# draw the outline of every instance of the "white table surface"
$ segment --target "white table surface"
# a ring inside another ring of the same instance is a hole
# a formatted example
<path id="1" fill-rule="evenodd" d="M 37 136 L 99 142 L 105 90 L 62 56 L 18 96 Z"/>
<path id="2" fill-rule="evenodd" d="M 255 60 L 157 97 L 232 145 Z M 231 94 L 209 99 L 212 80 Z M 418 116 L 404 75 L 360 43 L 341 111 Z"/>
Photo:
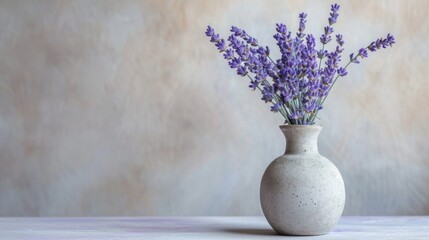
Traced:
<path id="1" fill-rule="evenodd" d="M 133 239 L 145 240 L 160 239 L 275 239 L 324 240 L 328 239 L 333 240 L 339 239 L 344 240 L 376 240 L 385 239 L 394 240 L 399 239 L 420 240 L 429 240 L 429 217 L 343 217 L 331 233 L 322 236 L 308 237 L 292 237 L 276 235 L 263 217 L 156 217 L 118 218 L 0 218 L 0 240 L 29 239 L 50 239 L 54 240 L 67 239 L 97 239 L 101 240 L 120 239 L 124 240 Z"/>

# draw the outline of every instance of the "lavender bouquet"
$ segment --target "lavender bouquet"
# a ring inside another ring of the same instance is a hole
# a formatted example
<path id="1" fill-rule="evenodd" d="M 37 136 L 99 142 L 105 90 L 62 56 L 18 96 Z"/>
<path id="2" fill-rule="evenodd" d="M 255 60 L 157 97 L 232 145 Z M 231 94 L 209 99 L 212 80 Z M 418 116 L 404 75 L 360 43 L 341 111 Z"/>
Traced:
<path id="1" fill-rule="evenodd" d="M 368 52 L 374 52 L 381 48 L 385 48 L 395 43 L 394 37 L 389 34 L 384 38 L 380 38 L 371 43 L 367 47 L 359 49 L 357 53 L 350 53 L 348 63 L 343 66 L 339 66 L 343 50 L 344 42 L 341 34 L 335 35 L 336 46 L 333 51 L 326 50 L 326 45 L 332 41 L 334 30 L 332 26 L 337 22 L 339 8 L 339 4 L 332 4 L 328 23 L 320 39 L 322 46 L 320 50 L 316 50 L 316 43 L 314 35 L 304 33 L 307 14 L 303 13 L 299 14 L 299 28 L 294 38 L 284 23 L 276 24 L 276 33 L 273 37 L 276 41 L 281 53 L 281 58 L 275 61 L 270 56 L 270 49 L 259 45 L 257 40 L 249 35 L 243 30 L 234 26 L 230 27 L 232 34 L 227 38 L 228 43 L 217 34 L 211 26 L 207 27 L 206 35 L 222 54 L 228 62 L 230 67 L 236 70 L 237 74 L 250 79 L 250 88 L 254 90 L 259 89 L 262 94 L 262 100 L 271 104 L 271 111 L 280 112 L 285 119 L 285 124 L 298 125 L 313 125 L 318 113 L 337 79 L 347 75 L 347 67 L 352 63 L 358 64 L 360 59 L 368 57 Z"/>

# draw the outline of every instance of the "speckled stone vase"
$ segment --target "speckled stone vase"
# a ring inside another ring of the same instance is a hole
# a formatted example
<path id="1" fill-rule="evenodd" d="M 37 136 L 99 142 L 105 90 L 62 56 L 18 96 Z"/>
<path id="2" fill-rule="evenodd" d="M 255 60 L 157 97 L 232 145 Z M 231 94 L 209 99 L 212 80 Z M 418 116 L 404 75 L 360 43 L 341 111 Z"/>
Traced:
<path id="1" fill-rule="evenodd" d="M 336 224 L 340 218 L 344 208 L 345 198 L 345 191 L 343 179 L 339 171 L 333 163 L 318 153 L 317 140 L 322 127 L 313 125 L 282 125 L 280 128 L 284 134 L 287 142 L 285 154 L 274 160 L 267 168 L 262 178 L 260 192 L 261 205 L 266 219 L 276 232 L 283 235 L 320 235 L 327 234 Z"/>

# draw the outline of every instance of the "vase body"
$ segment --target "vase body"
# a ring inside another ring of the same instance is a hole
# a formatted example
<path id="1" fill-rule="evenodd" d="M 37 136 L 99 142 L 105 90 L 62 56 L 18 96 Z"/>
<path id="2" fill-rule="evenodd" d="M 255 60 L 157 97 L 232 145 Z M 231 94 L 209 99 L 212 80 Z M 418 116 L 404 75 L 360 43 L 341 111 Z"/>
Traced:
<path id="1" fill-rule="evenodd" d="M 340 218 L 344 208 L 345 200 L 345 189 L 343 180 L 339 171 L 333 163 L 318 153 L 317 140 L 322 127 L 311 125 L 282 125 L 280 127 L 285 136 L 287 144 L 285 154 L 274 160 L 267 168 L 261 180 L 260 195 L 261 204 L 263 212 L 268 222 L 277 233 L 284 235 L 300 235 L 305 236 L 326 234 L 335 226 Z"/>

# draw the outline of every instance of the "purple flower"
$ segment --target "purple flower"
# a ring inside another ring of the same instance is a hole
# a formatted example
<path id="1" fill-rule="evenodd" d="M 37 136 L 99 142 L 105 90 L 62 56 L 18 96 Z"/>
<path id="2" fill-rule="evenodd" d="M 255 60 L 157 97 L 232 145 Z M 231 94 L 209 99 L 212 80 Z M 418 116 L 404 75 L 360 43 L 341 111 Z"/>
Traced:
<path id="1" fill-rule="evenodd" d="M 389 34 L 384 38 L 380 38 L 371 43 L 367 47 L 359 49 L 357 53 L 349 54 L 349 62 L 343 66 L 340 66 L 344 43 L 343 36 L 339 34 L 335 35 L 336 47 L 325 49 L 325 45 L 332 41 L 334 29 L 332 25 L 338 21 L 339 4 L 332 4 L 330 13 L 328 26 L 324 27 L 324 32 L 319 40 L 323 45 L 320 50 L 316 49 L 316 38 L 311 34 L 304 34 L 307 14 L 303 13 L 299 14 L 299 28 L 294 38 L 284 23 L 276 23 L 276 32 L 273 36 L 280 51 L 280 59 L 272 60 L 270 56 L 270 49 L 266 46 L 260 46 L 256 38 L 252 37 L 245 31 L 235 26 L 230 27 L 231 32 L 226 41 L 218 35 L 210 25 L 204 33 L 221 53 L 222 52 L 229 65 L 239 76 L 246 76 L 250 78 L 250 88 L 254 90 L 259 89 L 262 94 L 262 100 L 271 104 L 271 111 L 281 113 L 285 118 L 287 124 L 314 124 L 317 114 L 337 79 L 348 74 L 346 68 L 351 63 L 359 63 L 358 58 L 368 58 L 368 51 L 373 52 L 381 48 L 385 48 L 394 44 L 395 40 L 393 36 Z"/>
<path id="2" fill-rule="evenodd" d="M 337 4 L 333 4 L 332 6 L 331 4 L 331 11 L 333 12 L 337 12 L 340 8 L 341 7 Z"/>
<path id="3" fill-rule="evenodd" d="M 247 41 L 245 42 L 253 46 L 258 46 L 258 44 L 257 39 L 254 38 L 250 36 L 243 30 L 242 32 L 243 32 L 241 36 L 244 41 Z"/>
<path id="4" fill-rule="evenodd" d="M 341 46 L 345 45 L 344 44 L 344 42 L 341 34 L 337 34 L 336 37 L 336 42 Z"/>
<path id="5" fill-rule="evenodd" d="M 219 34 L 213 34 L 211 37 L 210 41 L 214 43 L 215 43 L 221 40 Z"/>
<path id="6" fill-rule="evenodd" d="M 228 49 L 226 49 L 225 53 L 223 55 L 226 60 L 229 60 L 233 58 L 234 56 L 234 51 L 230 48 Z"/>
<path id="7" fill-rule="evenodd" d="M 324 34 L 320 37 L 320 41 L 322 44 L 326 44 L 330 42 L 331 41 L 331 37 L 330 34 L 332 34 L 334 30 L 332 30 L 334 29 L 330 26 L 337 22 L 337 17 L 338 19 L 339 14 L 337 13 L 340 7 L 338 4 L 332 4 L 331 7 L 330 17 L 328 18 L 329 26 L 326 26 L 324 29 Z M 340 45 L 342 45 L 341 43 Z"/>
<path id="8" fill-rule="evenodd" d="M 300 116 L 301 118 L 303 114 L 300 110 L 296 110 L 296 111 L 291 113 L 290 118 L 296 120 L 300 118 Z"/>
<path id="9" fill-rule="evenodd" d="M 241 76 L 246 76 L 247 72 L 247 70 L 245 66 L 239 66 L 237 69 L 237 74 Z"/>
<path id="10" fill-rule="evenodd" d="M 311 51 L 312 53 L 316 53 L 315 48 L 316 45 L 314 36 L 312 34 L 308 34 L 310 35 L 307 35 L 306 40 L 306 45 L 307 49 Z"/>
<path id="11" fill-rule="evenodd" d="M 306 35 L 304 33 L 306 20 L 307 14 L 303 13 L 300 13 L 299 16 L 299 27 L 297 35 L 298 38 L 302 38 Z"/>
<path id="12" fill-rule="evenodd" d="M 211 26 L 207 26 L 207 28 L 206 33 L 205 31 L 206 36 L 210 37 L 214 35 L 214 30 Z"/>
<path id="13" fill-rule="evenodd" d="M 339 14 L 337 13 L 340 7 L 338 4 L 333 4 L 332 6 L 331 4 L 331 9 L 330 18 L 328 20 L 330 25 L 332 25 L 337 22 L 337 17 L 338 19 Z"/>
<path id="14" fill-rule="evenodd" d="M 333 33 L 334 30 L 333 29 L 331 26 L 326 26 L 324 29 L 325 36 L 326 35 L 331 35 L 329 34 Z"/>
<path id="15" fill-rule="evenodd" d="M 342 77 L 347 75 L 349 73 L 345 70 L 346 69 L 342 67 L 337 70 L 338 75 Z"/>
<path id="16" fill-rule="evenodd" d="M 275 95 L 275 90 L 273 86 L 271 85 L 269 86 L 264 86 L 263 90 L 262 91 L 263 97 L 261 99 L 266 102 L 271 102 L 273 99 Z"/>
<path id="17" fill-rule="evenodd" d="M 259 82 L 252 80 L 250 82 L 249 88 L 253 89 L 251 90 L 257 90 L 255 89 L 259 86 Z"/>
<path id="18" fill-rule="evenodd" d="M 361 58 L 365 58 L 368 57 L 368 53 L 367 49 L 372 52 L 374 52 L 381 48 L 387 48 L 388 46 L 392 46 L 395 42 L 395 40 L 393 36 L 389 34 L 385 37 L 387 38 L 380 38 L 373 42 L 366 48 L 360 48 L 357 55 L 354 58 L 354 53 L 350 54 L 350 62 L 353 63 L 360 63 L 357 59 L 359 55 Z"/>
<path id="19" fill-rule="evenodd" d="M 304 104 L 304 111 L 309 112 L 313 112 L 316 107 L 316 102 L 314 101 L 306 101 Z"/>
<path id="20" fill-rule="evenodd" d="M 226 48 L 225 41 L 224 39 L 220 39 L 219 41 L 215 43 L 215 45 L 220 52 L 223 52 Z"/>
<path id="21" fill-rule="evenodd" d="M 328 51 L 326 50 L 321 50 L 317 52 L 317 57 L 321 59 L 325 57 L 328 53 Z"/>
<path id="22" fill-rule="evenodd" d="M 331 40 L 331 36 L 329 36 L 325 34 L 324 34 L 320 37 L 320 41 L 322 44 L 326 44 L 330 42 Z"/>
<path id="23" fill-rule="evenodd" d="M 368 46 L 368 49 L 372 52 L 373 52 L 381 48 L 385 48 L 389 46 L 392 46 L 395 42 L 395 40 L 393 36 L 389 33 L 385 39 L 381 38 L 380 38 L 373 42 Z"/>
<path id="24" fill-rule="evenodd" d="M 366 49 L 362 48 L 361 48 L 358 53 L 358 55 L 359 55 L 363 58 L 364 58 L 368 57 L 368 53 Z"/>
<path id="25" fill-rule="evenodd" d="M 391 47 L 395 42 L 395 38 L 389 33 L 386 38 L 385 41 L 386 46 L 389 45 Z"/>
<path id="26" fill-rule="evenodd" d="M 241 60 L 242 59 L 236 57 L 232 58 L 229 62 L 229 66 L 232 68 L 237 68 L 243 64 L 241 64 Z"/>
<path id="27" fill-rule="evenodd" d="M 333 33 L 333 28 L 329 26 L 326 26 L 324 29 L 324 33 L 320 38 L 320 40 L 322 44 L 326 44 L 330 42 L 331 41 L 331 37 L 330 34 Z"/>
<path id="28" fill-rule="evenodd" d="M 230 31 L 234 33 L 235 36 L 242 36 L 244 31 L 234 26 L 232 26 L 230 30 Z"/>
<path id="29" fill-rule="evenodd" d="M 276 112 L 277 112 L 281 109 L 282 105 L 282 102 L 278 102 L 276 103 L 272 106 L 271 107 L 271 111 Z"/>
<path id="30" fill-rule="evenodd" d="M 287 33 L 287 29 L 285 24 L 279 23 L 277 24 L 276 25 L 276 30 L 279 34 L 284 35 Z"/>

